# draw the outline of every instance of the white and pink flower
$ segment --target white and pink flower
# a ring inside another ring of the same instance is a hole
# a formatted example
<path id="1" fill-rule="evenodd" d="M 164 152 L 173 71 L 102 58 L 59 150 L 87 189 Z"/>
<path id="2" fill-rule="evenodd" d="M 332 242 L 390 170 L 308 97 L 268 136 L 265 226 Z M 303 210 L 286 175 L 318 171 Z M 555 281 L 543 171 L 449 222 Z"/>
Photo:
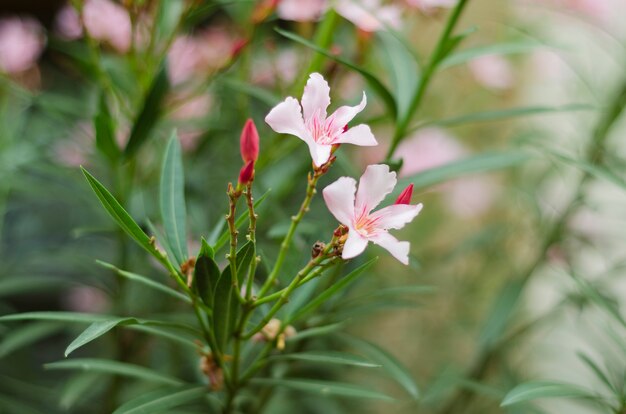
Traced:
<path id="1" fill-rule="evenodd" d="M 330 158 L 333 146 L 346 143 L 363 146 L 375 146 L 377 142 L 368 125 L 362 124 L 346 129 L 347 124 L 366 107 L 366 97 L 364 91 L 361 103 L 355 107 L 345 106 L 340 107 L 331 115 L 327 117 L 327 109 L 331 102 L 329 85 L 319 73 L 311 74 L 304 90 L 301 102 L 293 97 L 289 97 L 272 109 L 265 119 L 269 126 L 276 132 L 293 135 L 301 139 L 308 145 L 313 162 L 318 167 L 326 163 Z"/>
<path id="2" fill-rule="evenodd" d="M 323 191 L 323 196 L 329 210 L 339 222 L 348 228 L 347 238 L 344 245 L 342 255 L 342 259 L 350 259 L 362 253 L 370 241 L 386 249 L 403 264 L 407 265 L 410 243 L 406 241 L 399 241 L 388 232 L 389 229 L 399 229 L 414 219 L 422 209 L 422 204 L 413 205 L 405 204 L 410 196 L 406 196 L 407 191 L 403 192 L 403 196 L 394 204 L 372 212 L 394 188 L 397 182 L 396 173 L 390 171 L 387 165 L 369 165 L 360 179 L 357 192 L 356 180 L 350 177 L 342 177 L 328 186 Z"/>

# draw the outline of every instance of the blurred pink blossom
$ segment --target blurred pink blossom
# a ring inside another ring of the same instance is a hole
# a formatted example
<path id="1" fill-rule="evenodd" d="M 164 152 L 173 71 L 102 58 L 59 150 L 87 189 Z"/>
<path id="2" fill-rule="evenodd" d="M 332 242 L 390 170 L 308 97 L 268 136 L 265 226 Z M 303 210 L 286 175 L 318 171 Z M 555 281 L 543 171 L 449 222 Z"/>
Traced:
<path id="1" fill-rule="evenodd" d="M 403 163 L 400 173 L 401 177 L 413 175 L 419 172 L 446 164 L 462 157 L 467 153 L 466 149 L 453 137 L 444 130 L 437 128 L 425 128 L 416 132 L 413 136 L 409 137 L 402 141 L 395 152 L 394 157 L 403 159 Z"/>
<path id="2" fill-rule="evenodd" d="M 412 136 L 403 141 L 398 147 L 394 156 L 403 160 L 403 164 L 400 173 L 401 177 L 411 176 L 422 171 L 448 164 L 469 155 L 469 151 L 451 135 L 439 128 L 425 128 L 418 131 Z M 449 211 L 461 217 L 467 218 L 479 215 L 487 211 L 495 199 L 496 187 L 494 180 L 487 176 L 468 176 L 448 183 L 440 187 L 443 194 L 443 199 Z"/>
<path id="3" fill-rule="evenodd" d="M 97 40 L 109 43 L 114 48 L 119 52 L 123 53 L 127 52 L 130 48 L 132 40 L 132 26 L 130 17 L 128 12 L 124 7 L 119 4 L 109 0 L 86 0 L 82 11 L 83 21 L 86 29 L 90 36 Z"/>
<path id="4" fill-rule="evenodd" d="M 451 8 L 455 6 L 458 0 L 407 0 L 407 2 L 410 6 L 415 7 L 424 12 L 429 13 L 433 11 L 438 8 Z"/>
<path id="5" fill-rule="evenodd" d="M 254 73 L 252 75 L 252 81 L 257 84 L 268 86 L 274 86 L 278 81 L 287 84 L 291 84 L 295 79 L 299 70 L 298 53 L 293 49 L 289 48 L 280 50 L 272 59 L 268 58 L 258 60 Z"/>
<path id="6" fill-rule="evenodd" d="M 202 76 L 227 64 L 231 56 L 233 49 L 236 44 L 234 37 L 223 27 L 213 27 L 196 34 L 179 36 L 173 43 L 168 53 L 169 74 L 170 80 L 173 84 L 178 84 L 186 81 L 196 76 Z"/>
<path id="7" fill-rule="evenodd" d="M 35 66 L 37 61 L 43 50 L 45 43 L 45 38 L 42 26 L 35 20 L 31 18 L 9 17 L 0 20 L 0 71 L 11 74 L 23 72 Z"/>
<path id="8" fill-rule="evenodd" d="M 198 140 L 202 135 L 203 131 L 201 127 L 197 126 L 197 121 L 207 116 L 210 111 L 213 104 L 212 96 L 207 94 L 202 94 L 185 100 L 183 104 L 178 107 L 172 114 L 172 119 L 183 121 L 188 121 L 188 123 L 180 127 L 178 134 L 181 145 L 183 150 L 189 152 L 194 150 L 198 144 Z"/>
<path id="9" fill-rule="evenodd" d="M 401 10 L 398 6 L 392 5 L 382 5 L 380 0 L 336 0 L 335 9 L 342 16 L 353 23 L 360 29 L 366 32 L 372 32 L 385 29 L 388 27 L 395 29 L 399 29 L 402 25 Z"/>
<path id="10" fill-rule="evenodd" d="M 514 77 L 511 65 L 507 60 L 497 55 L 485 55 L 472 60 L 467 64 L 475 79 L 482 85 L 490 89 L 497 90 L 505 90 L 511 88 L 514 82 Z"/>
<path id="11" fill-rule="evenodd" d="M 277 13 L 278 17 L 284 20 L 307 22 L 318 20 L 325 12 L 328 6 L 327 0 L 282 0 L 278 2 Z"/>
<path id="12" fill-rule="evenodd" d="M 75 40 L 81 38 L 83 35 L 83 27 L 78 13 L 75 8 L 68 4 L 64 5 L 56 15 L 54 24 L 55 30 L 62 38 L 69 40 Z"/>
<path id="13" fill-rule="evenodd" d="M 69 310 L 77 312 L 98 313 L 106 311 L 109 306 L 109 301 L 105 293 L 101 290 L 93 287 L 81 286 L 82 287 L 71 288 L 66 294 L 63 300 L 65 307 Z"/>

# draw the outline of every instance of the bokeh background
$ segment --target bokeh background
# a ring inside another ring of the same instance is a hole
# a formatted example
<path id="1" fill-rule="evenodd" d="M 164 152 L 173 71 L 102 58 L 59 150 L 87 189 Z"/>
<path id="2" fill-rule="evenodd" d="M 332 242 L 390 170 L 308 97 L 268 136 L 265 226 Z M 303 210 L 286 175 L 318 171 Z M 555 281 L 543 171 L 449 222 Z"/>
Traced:
<path id="1" fill-rule="evenodd" d="M 626 247 L 626 121 L 618 116 L 606 126 L 606 113 L 621 105 L 618 97 L 626 81 L 626 1 L 620 0 L 470 0 L 456 31 L 471 31 L 452 60 L 437 72 L 414 121 L 415 127 L 393 155 L 404 162 L 398 174 L 418 183 L 414 200 L 425 205 L 421 215 L 399 234 L 412 242 L 410 267 L 404 267 L 375 246 L 367 254 L 382 256 L 376 267 L 345 299 L 335 313 L 350 333 L 378 344 L 405 365 L 422 392 L 419 403 L 404 401 L 401 387 L 377 371 L 341 370 L 311 374 L 359 382 L 401 398 L 397 405 L 328 399 L 281 391 L 269 401 L 265 412 L 351 412 L 496 413 L 505 412 L 588 413 L 605 412 L 592 403 L 551 399 L 524 406 L 499 407 L 506 392 L 526 380 L 546 379 L 570 382 L 611 396 L 581 354 L 596 361 L 618 384 L 625 385 L 626 331 L 622 317 Z M 104 182 L 143 225 L 158 217 L 158 180 L 163 149 L 173 127 L 178 129 L 184 153 L 190 246 L 197 251 L 200 237 L 215 238 L 227 208 L 226 182 L 235 180 L 239 169 L 238 138 L 245 119 L 254 118 L 261 136 L 261 156 L 257 169 L 258 191 L 272 190 L 260 213 L 259 234 L 272 258 L 303 193 L 309 160 L 306 149 L 293 137 L 277 136 L 262 120 L 272 106 L 288 95 L 299 97 L 311 63 L 321 55 L 273 30 L 277 27 L 313 40 L 319 23 L 294 21 L 273 12 L 251 29 L 250 16 L 262 2 L 92 1 L 93 12 L 80 15 L 65 1 L 3 1 L 0 7 L 0 312 L 5 313 L 51 310 L 132 315 L 170 314 L 181 311 L 151 292 L 119 280 L 95 262 L 96 258 L 165 281 L 155 266 L 116 229 L 89 189 L 78 167 L 85 166 Z M 124 397 L 145 389 L 144 385 L 94 375 L 45 370 L 43 364 L 62 359 L 65 347 L 80 330 L 70 323 L 36 322 L 0 324 L 0 413 L 111 412 L 112 392 Z M 408 0 L 392 2 L 401 15 L 395 32 L 419 59 L 411 65 L 390 53 L 388 31 L 366 32 L 340 16 L 329 50 L 393 85 L 404 70 L 416 73 L 431 53 L 451 9 Z M 383 162 L 394 126 L 380 99 L 359 72 L 324 57 L 321 70 L 331 83 L 333 105 L 355 104 L 365 89 L 369 105 L 358 121 L 370 124 L 381 145 L 373 149 L 344 148 L 331 176 L 358 176 L 367 164 Z M 114 102 L 115 142 L 124 147 L 163 61 L 168 63 L 166 102 L 145 143 L 128 163 L 109 159 L 97 146 L 93 124 L 103 96 Z M 197 357 L 162 341 L 120 332 L 82 349 L 82 355 L 134 361 L 199 378 Z M 326 239 L 334 224 L 319 196 L 297 234 L 296 247 L 306 253 L 315 240 Z M 193 3 L 193 10 L 177 25 L 181 10 Z M 602 148 L 589 144 L 604 133 Z M 302 262 L 295 253 L 288 261 Z"/>

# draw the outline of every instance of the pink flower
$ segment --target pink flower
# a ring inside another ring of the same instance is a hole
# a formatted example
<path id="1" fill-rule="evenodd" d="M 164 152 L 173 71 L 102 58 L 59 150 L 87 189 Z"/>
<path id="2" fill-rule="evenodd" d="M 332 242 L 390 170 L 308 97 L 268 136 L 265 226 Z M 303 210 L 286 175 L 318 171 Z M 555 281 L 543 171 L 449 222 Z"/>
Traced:
<path id="1" fill-rule="evenodd" d="M 336 12 L 353 23 L 360 29 L 367 32 L 372 32 L 384 29 L 388 26 L 398 30 L 401 26 L 401 10 L 399 7 L 392 5 L 385 6 L 381 5 L 380 0 L 337 0 L 335 7 Z"/>
<path id="2" fill-rule="evenodd" d="M 471 60 L 468 64 L 470 70 L 477 81 L 484 86 L 490 89 L 499 90 L 509 89 L 513 85 L 514 81 L 513 71 L 509 62 L 500 56 L 496 55 L 487 55 Z"/>
<path id="3" fill-rule="evenodd" d="M 277 9 L 277 14 L 280 19 L 294 21 L 306 22 L 318 20 L 321 17 L 328 7 L 327 0 L 280 0 Z"/>
<path id="4" fill-rule="evenodd" d="M 35 65 L 44 48 L 45 40 L 43 29 L 37 21 L 31 18 L 9 17 L 0 20 L 0 71 L 11 74 L 14 74 L 26 71 Z"/>
<path id="5" fill-rule="evenodd" d="M 124 53 L 130 49 L 132 38 L 132 26 L 129 14 L 125 8 L 118 4 L 108 0 L 87 0 L 84 5 L 82 13 L 85 27 L 90 36 L 97 40 L 107 42 L 119 52 Z"/>
<path id="6" fill-rule="evenodd" d="M 458 0 L 407 0 L 407 3 L 411 6 L 415 7 L 421 10 L 421 11 L 429 13 L 438 8 L 451 8 L 455 6 Z"/>
<path id="7" fill-rule="evenodd" d="M 56 32 L 58 32 L 61 37 L 68 40 L 75 40 L 81 38 L 83 34 L 83 27 L 78 13 L 75 8 L 68 4 L 67 4 L 60 9 L 55 18 L 55 22 L 54 24 Z"/>
<path id="8" fill-rule="evenodd" d="M 292 97 L 287 98 L 270 111 L 265 120 L 273 130 L 279 133 L 294 135 L 301 139 L 308 145 L 313 162 L 317 166 L 321 166 L 329 160 L 333 145 L 348 143 L 363 146 L 371 146 L 378 144 L 368 125 L 361 124 L 346 130 L 347 125 L 366 105 L 366 97 L 364 92 L 361 103 L 356 107 L 344 106 L 339 108 L 331 115 L 327 117 L 327 108 L 330 104 L 330 89 L 328 84 L 320 74 L 314 72 L 310 76 L 304 91 L 301 102 Z"/>
<path id="9" fill-rule="evenodd" d="M 373 209 L 380 204 L 396 185 L 396 172 L 390 172 L 388 165 L 369 165 L 360 179 L 357 192 L 355 179 L 343 176 L 323 190 L 323 196 L 327 206 L 336 219 L 348 228 L 348 233 L 343 250 L 342 258 L 347 259 L 355 257 L 364 251 L 369 241 L 379 245 L 387 250 L 397 259 L 404 264 L 408 264 L 409 242 L 401 242 L 388 233 L 388 229 L 399 229 L 414 219 L 422 209 L 422 205 L 396 204 L 385 207 L 372 213 Z"/>

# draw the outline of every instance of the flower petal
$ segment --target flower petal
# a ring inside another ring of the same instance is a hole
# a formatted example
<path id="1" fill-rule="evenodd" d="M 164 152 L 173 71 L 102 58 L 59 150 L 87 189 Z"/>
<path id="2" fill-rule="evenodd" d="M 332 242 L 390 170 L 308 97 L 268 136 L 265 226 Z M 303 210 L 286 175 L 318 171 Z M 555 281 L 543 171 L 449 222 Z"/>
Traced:
<path id="1" fill-rule="evenodd" d="M 327 108 L 330 104 L 330 88 L 323 76 L 318 73 L 311 73 L 304 90 L 301 102 L 303 110 L 304 118 L 308 120 L 312 117 L 317 114 L 323 115 L 323 119 L 326 119 Z"/>
<path id="2" fill-rule="evenodd" d="M 363 96 L 362 100 L 359 105 L 355 106 L 344 106 L 340 107 L 329 117 L 327 122 L 331 122 L 335 129 L 341 130 L 359 113 L 364 109 L 367 103 L 365 92 L 363 92 Z"/>
<path id="3" fill-rule="evenodd" d="M 345 143 L 363 146 L 374 146 L 379 144 L 371 131 L 370 127 L 364 124 L 360 124 L 347 130 L 346 132 L 342 134 L 336 139 L 335 143 Z"/>
<path id="4" fill-rule="evenodd" d="M 419 213 L 423 207 L 421 203 L 417 205 L 399 204 L 391 205 L 373 213 L 369 216 L 376 220 L 376 227 L 384 230 L 393 229 L 400 229 L 406 224 L 412 221 Z"/>
<path id="5" fill-rule="evenodd" d="M 357 215 L 368 214 L 374 208 L 392 191 L 396 184 L 396 173 L 389 170 L 389 166 L 384 164 L 377 164 L 375 165 L 369 165 L 360 179 L 358 189 L 356 196 L 355 210 Z"/>
<path id="6" fill-rule="evenodd" d="M 350 177 L 340 177 L 339 179 L 326 187 L 323 191 L 323 197 L 329 210 L 340 223 L 345 225 L 351 227 L 354 217 L 354 204 L 356 188 L 356 181 Z"/>
<path id="7" fill-rule="evenodd" d="M 311 140 L 305 127 L 301 112 L 301 108 L 300 105 L 296 99 L 292 97 L 288 97 L 282 102 L 273 108 L 268 114 L 265 119 L 266 123 L 275 131 L 279 133 L 295 135 L 306 142 L 310 142 Z"/>
<path id="8" fill-rule="evenodd" d="M 342 259 L 349 259 L 357 256 L 362 253 L 365 249 L 368 243 L 368 239 L 362 236 L 356 231 L 351 229 L 348 233 L 348 235 L 343 248 L 342 255 Z"/>
<path id="9" fill-rule="evenodd" d="M 408 266 L 408 255 L 410 248 L 410 243 L 406 241 L 399 241 L 393 236 L 386 232 L 381 232 L 369 238 L 371 241 L 389 251 L 393 257 L 394 257 L 402 263 Z"/>
<path id="10" fill-rule="evenodd" d="M 309 149 L 313 162 L 317 167 L 321 166 L 327 162 L 330 158 L 332 147 L 332 145 L 328 145 L 318 144 L 312 140 L 307 142 Z"/>

